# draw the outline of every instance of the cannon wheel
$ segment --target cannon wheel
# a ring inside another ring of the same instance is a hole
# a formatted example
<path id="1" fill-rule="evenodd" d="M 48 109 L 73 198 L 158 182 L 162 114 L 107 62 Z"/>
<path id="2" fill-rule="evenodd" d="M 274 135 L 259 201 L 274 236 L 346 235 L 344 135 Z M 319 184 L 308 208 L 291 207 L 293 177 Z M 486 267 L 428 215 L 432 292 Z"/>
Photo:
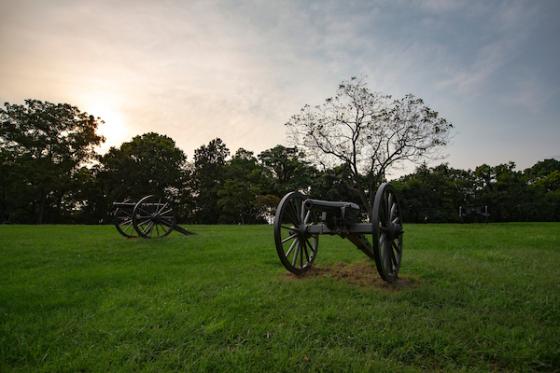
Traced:
<path id="1" fill-rule="evenodd" d="M 374 201 L 372 214 L 373 236 L 373 250 L 377 269 L 381 277 L 388 282 L 394 282 L 398 277 L 398 273 L 401 265 L 403 246 L 403 234 L 401 213 L 396 195 L 392 186 L 387 183 L 383 183 L 378 189 Z"/>
<path id="2" fill-rule="evenodd" d="M 113 213 L 114 224 L 118 232 L 123 236 L 129 238 L 136 238 L 138 235 L 134 228 L 133 223 L 132 210 L 123 208 L 116 208 Z"/>
<path id="3" fill-rule="evenodd" d="M 300 192 L 292 192 L 285 195 L 278 205 L 274 221 L 274 234 L 277 253 L 284 267 L 291 272 L 297 275 L 301 275 L 310 269 L 316 257 L 318 249 L 318 235 L 311 235 L 305 232 L 304 225 L 313 223 L 313 216 L 312 211 L 302 212 L 302 205 L 305 198 Z"/>
<path id="4" fill-rule="evenodd" d="M 150 239 L 153 238 L 161 238 L 170 234 L 175 226 L 175 220 L 172 209 L 168 203 L 151 195 L 149 195 L 141 199 L 134 208 L 133 213 L 133 226 L 139 236 Z"/>

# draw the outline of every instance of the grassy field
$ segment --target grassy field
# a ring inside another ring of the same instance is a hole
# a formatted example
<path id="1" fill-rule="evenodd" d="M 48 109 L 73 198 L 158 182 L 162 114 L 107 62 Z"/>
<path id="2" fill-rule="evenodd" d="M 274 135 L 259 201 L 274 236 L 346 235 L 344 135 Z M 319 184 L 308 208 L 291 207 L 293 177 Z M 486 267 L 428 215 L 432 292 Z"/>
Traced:
<path id="1" fill-rule="evenodd" d="M 560 223 L 532 224 L 446 225 L 407 225 L 400 284 L 388 287 L 379 280 L 372 262 L 340 237 L 322 237 L 315 271 L 301 280 L 286 274 L 275 253 L 271 226 L 190 226 L 198 235 L 185 237 L 175 233 L 160 241 L 124 240 L 111 226 L 0 226 L 0 372 L 17 371 L 221 371 L 417 371 L 560 370 Z"/>

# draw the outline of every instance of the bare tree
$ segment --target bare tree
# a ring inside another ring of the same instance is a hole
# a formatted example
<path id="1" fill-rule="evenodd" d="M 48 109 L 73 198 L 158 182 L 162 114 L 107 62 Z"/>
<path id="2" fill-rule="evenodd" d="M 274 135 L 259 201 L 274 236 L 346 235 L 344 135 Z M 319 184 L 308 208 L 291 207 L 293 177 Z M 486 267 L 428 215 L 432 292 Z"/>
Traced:
<path id="1" fill-rule="evenodd" d="M 385 178 L 386 172 L 405 161 L 417 162 L 434 157 L 439 149 L 447 144 L 452 125 L 437 112 L 425 105 L 422 99 L 410 94 L 395 100 L 391 96 L 370 91 L 362 79 L 352 78 L 341 83 L 334 97 L 327 98 L 323 104 L 314 106 L 305 105 L 298 114 L 293 115 L 286 124 L 290 129 L 292 140 L 306 152 L 312 162 L 328 167 L 342 164 L 349 168 L 351 176 L 351 188 L 358 194 L 365 206 L 370 210 L 374 191 Z"/>

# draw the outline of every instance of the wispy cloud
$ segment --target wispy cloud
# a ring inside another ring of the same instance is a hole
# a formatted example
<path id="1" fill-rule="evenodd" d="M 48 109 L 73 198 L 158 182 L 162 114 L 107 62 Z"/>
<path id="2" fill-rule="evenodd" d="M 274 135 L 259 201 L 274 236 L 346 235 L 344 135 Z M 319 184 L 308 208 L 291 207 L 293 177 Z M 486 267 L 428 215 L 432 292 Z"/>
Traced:
<path id="1" fill-rule="evenodd" d="M 485 12 L 486 16 L 480 19 L 478 23 L 470 26 L 480 28 L 475 35 L 481 41 L 475 45 L 470 54 L 465 56 L 464 60 L 447 67 L 449 77 L 437 83 L 439 87 L 445 89 L 455 89 L 464 94 L 475 95 L 484 95 L 486 86 L 495 84 L 494 75 L 517 58 L 523 53 L 522 46 L 531 32 L 535 24 L 536 7 L 521 1 L 506 1 L 494 6 L 479 7 L 477 14 L 481 11 Z"/>
<path id="2" fill-rule="evenodd" d="M 305 103 L 314 104 L 333 94 L 338 82 L 353 75 L 366 75 L 372 88 L 397 95 L 412 92 L 425 98 L 460 127 L 462 132 L 452 156 L 467 162 L 468 155 L 462 149 L 461 141 L 469 142 L 470 124 L 481 122 L 475 112 L 487 110 L 485 105 L 514 112 L 517 106 L 544 107 L 551 92 L 547 74 L 558 74 L 555 69 L 541 71 L 527 66 L 526 53 L 529 38 L 534 39 L 548 3 L 519 1 L 449 1 L 431 0 L 411 3 L 407 1 L 348 2 L 174 1 L 67 1 L 39 2 L 23 0 L 0 5 L 0 46 L 3 52 L 0 62 L 0 99 L 14 101 L 29 97 L 72 102 L 81 106 L 97 100 L 111 105 L 122 113 L 129 135 L 154 130 L 170 135 L 191 155 L 194 148 L 216 136 L 221 136 L 232 149 L 242 146 L 257 151 L 285 141 L 283 123 Z"/>

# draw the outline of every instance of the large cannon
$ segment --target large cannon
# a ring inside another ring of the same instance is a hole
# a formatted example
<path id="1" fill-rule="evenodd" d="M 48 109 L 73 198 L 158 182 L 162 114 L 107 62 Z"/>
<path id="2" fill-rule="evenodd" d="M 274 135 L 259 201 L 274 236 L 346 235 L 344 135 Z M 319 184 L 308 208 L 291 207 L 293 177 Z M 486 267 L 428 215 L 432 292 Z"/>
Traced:
<path id="1" fill-rule="evenodd" d="M 120 234 L 128 238 L 142 237 L 147 239 L 164 237 L 170 234 L 174 230 L 188 236 L 193 233 L 176 224 L 176 222 L 173 210 L 169 203 L 152 195 L 149 195 L 142 198 L 137 202 L 128 201 L 118 202 L 113 202 L 114 209 L 112 214 L 114 219 L 114 223 L 117 230 Z"/>
<path id="2" fill-rule="evenodd" d="M 398 202 L 395 192 L 390 184 L 384 183 L 377 190 L 368 222 L 362 222 L 362 210 L 357 204 L 350 202 L 317 200 L 308 198 L 298 191 L 290 192 L 283 197 L 277 208 L 274 221 L 274 234 L 277 253 L 284 267 L 291 272 L 297 275 L 303 274 L 310 269 L 316 257 L 318 250 L 319 238 L 320 234 L 337 235 L 349 239 L 355 246 L 375 261 L 378 272 L 384 281 L 393 282 L 397 279 L 401 263 L 403 247 L 403 235 L 402 220 Z"/>

